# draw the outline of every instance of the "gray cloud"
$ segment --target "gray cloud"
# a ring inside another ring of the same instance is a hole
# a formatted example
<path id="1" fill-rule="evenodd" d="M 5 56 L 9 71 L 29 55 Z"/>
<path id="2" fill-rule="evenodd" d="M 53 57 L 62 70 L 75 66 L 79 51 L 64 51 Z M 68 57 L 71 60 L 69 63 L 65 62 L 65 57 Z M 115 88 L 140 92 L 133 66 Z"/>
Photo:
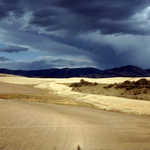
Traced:
<path id="1" fill-rule="evenodd" d="M 22 14 L 23 14 L 23 8 L 19 7 L 20 1 L 21 0 L 1 0 L 0 3 L 0 17 L 1 19 L 9 16 L 11 14 L 9 13 L 14 13 L 14 15 L 19 16 Z"/>
<path id="2" fill-rule="evenodd" d="M 150 2 L 147 0 L 125 0 L 127 1 L 121 0 L 112 0 L 114 1 L 106 0 L 100 0 L 102 1 L 96 0 L 91 1 L 85 0 L 78 0 L 74 1 L 66 0 L 50 0 L 52 1 L 44 0 L 2 0 L 0 3 L 0 18 L 4 18 L 8 16 L 12 13 L 17 16 L 21 16 L 28 12 L 32 12 L 33 15 L 30 20 L 30 25 L 35 25 L 33 26 L 39 27 L 47 31 L 54 31 L 63 30 L 70 33 L 83 33 L 95 31 L 99 31 L 104 34 L 137 34 L 141 35 L 150 34 L 149 24 L 148 20 L 150 12 L 145 10 L 150 6 Z M 139 15 L 142 14 L 147 17 L 142 21 L 143 17 Z"/>
<path id="3" fill-rule="evenodd" d="M 138 0 L 125 0 L 127 1 L 121 0 L 112 0 L 114 1 L 106 0 L 98 1 L 100 0 L 94 0 L 89 2 L 88 0 L 78 0 L 74 1 L 66 0 L 58 0 L 55 5 L 52 5 L 46 9 L 45 8 L 41 8 L 41 9 L 33 12 L 33 17 L 30 23 L 35 25 L 41 27 L 45 28 L 47 31 L 64 30 L 67 32 L 78 33 L 88 32 L 100 30 L 103 34 L 116 34 L 120 33 L 131 34 L 149 34 L 150 32 L 149 28 L 147 26 L 145 30 L 143 30 L 142 25 L 146 24 L 146 20 L 142 22 L 141 22 L 136 19 L 133 20 L 132 17 L 138 12 L 140 12 L 148 6 L 149 4 L 147 0 L 142 0 L 144 1 Z"/>
<path id="4" fill-rule="evenodd" d="M 86 36 L 80 37 L 64 37 L 66 38 L 59 36 L 49 35 L 49 38 L 59 43 L 62 43 L 76 48 L 77 49 L 76 53 L 80 52 L 81 55 L 85 55 L 87 57 L 91 60 L 95 62 L 96 66 L 97 66 L 103 69 L 106 68 L 117 67 L 123 65 L 130 65 L 128 64 L 147 67 L 150 65 L 146 63 L 150 57 L 150 53 L 149 48 L 150 47 L 149 40 L 149 36 L 143 37 L 145 36 L 139 36 L 137 37 L 129 35 L 127 36 L 122 35 L 118 36 L 110 36 L 95 34 L 94 36 L 88 35 L 86 39 Z M 73 52 L 69 52 L 72 53 L 73 55 Z"/>
<path id="5" fill-rule="evenodd" d="M 28 69 L 34 70 L 37 69 L 37 70 L 43 68 L 43 69 L 52 68 L 63 68 L 64 66 L 67 67 L 89 67 L 87 66 L 92 65 L 86 61 L 79 61 L 77 62 L 73 60 L 57 59 L 56 59 L 51 61 L 43 60 L 37 60 L 32 62 L 26 63 L 23 64 L 23 68 Z"/>
<path id="6" fill-rule="evenodd" d="M 0 56 L 0 62 L 5 62 L 11 60 L 7 58 L 5 58 L 7 57 Z"/>
<path id="7" fill-rule="evenodd" d="M 92 66 L 90 61 L 86 60 L 82 60 L 78 59 L 77 61 L 73 59 L 72 60 L 70 59 L 57 58 L 55 59 L 49 59 L 44 57 L 33 61 L 13 61 L 13 64 L 12 61 L 7 61 L 7 59 L 5 58 L 1 58 L 0 56 L 0 59 L 3 59 L 2 61 L 0 60 L 0 64 L 2 68 L 16 69 L 33 70 L 45 69 L 56 68 L 64 68 L 64 66 L 67 67 L 87 67 Z"/>
<path id="8" fill-rule="evenodd" d="M 16 46 L 9 46 L 5 48 L 0 48 L 0 52 L 9 53 L 13 53 L 24 52 L 28 51 L 28 48 Z"/>
<path id="9" fill-rule="evenodd" d="M 15 51 L 17 58 L 21 56 L 19 52 L 25 52 L 25 55 L 30 55 L 31 49 L 39 55 L 46 55 L 54 57 L 55 60 L 48 61 L 43 59 L 41 60 L 30 60 L 20 63 L 16 60 L 13 65 L 17 68 L 33 69 L 34 68 L 38 69 L 42 68 L 70 66 L 80 66 L 93 65 L 93 64 L 100 68 L 109 68 L 118 66 L 131 64 L 132 65 L 138 65 L 143 67 L 147 67 L 149 66 L 147 62 L 150 56 L 150 46 L 149 42 L 150 34 L 150 20 L 149 22 L 150 14 L 150 4 L 149 0 L 112 0 L 114 1 L 106 0 L 94 0 L 90 1 L 86 0 L 75 0 L 77 1 L 69 0 L 0 0 L 0 42 L 8 44 L 7 48 L 0 48 L 0 52 L 6 52 L 6 57 L 12 55 Z M 63 56 L 69 58 L 81 56 L 89 60 L 89 62 L 85 61 L 77 61 L 65 60 Z M 10 63 L 5 66 L 13 66 Z M 20 45 L 24 45 L 25 47 L 21 47 Z M 30 47 L 29 51 L 26 47 Z M 17 45 L 15 46 L 9 46 L 11 45 Z"/>

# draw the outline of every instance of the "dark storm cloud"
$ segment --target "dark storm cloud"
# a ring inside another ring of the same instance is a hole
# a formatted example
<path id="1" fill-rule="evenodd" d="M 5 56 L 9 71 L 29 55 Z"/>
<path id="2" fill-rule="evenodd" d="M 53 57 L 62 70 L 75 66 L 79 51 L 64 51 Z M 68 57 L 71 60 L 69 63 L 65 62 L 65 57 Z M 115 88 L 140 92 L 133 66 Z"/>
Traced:
<path id="1" fill-rule="evenodd" d="M 74 56 L 76 57 L 81 56 L 88 59 L 99 68 L 108 68 L 123 65 L 130 64 L 143 66 L 147 66 L 145 62 L 149 60 L 150 54 L 149 48 L 150 48 L 149 40 L 150 36 L 150 4 L 149 0 L 90 0 L 92 1 L 84 0 L 0 0 L 0 42 L 7 43 L 18 46 L 14 47 L 9 46 L 6 48 L 0 48 L 0 52 L 7 52 L 6 56 L 16 52 L 19 59 L 19 52 L 27 52 L 26 55 L 30 55 L 30 49 L 19 46 L 19 45 L 25 45 L 25 47 L 30 47 L 36 54 L 37 52 L 40 56 L 44 50 L 48 54 L 44 54 L 55 57 L 59 56 L 63 57 L 65 55 L 68 57 Z M 59 67 L 58 61 L 63 66 L 83 66 L 83 63 L 74 60 L 73 62 L 62 59 L 56 60 L 56 62 L 51 61 L 39 60 L 27 62 L 23 62 L 15 65 L 18 68 L 41 69 L 39 68 Z M 33 59 L 35 57 L 33 53 L 32 55 Z M 12 66 L 11 64 L 7 65 Z"/>
<path id="2" fill-rule="evenodd" d="M 0 58 L 1 59 L 3 60 L 0 60 L 0 66 L 3 68 L 16 69 L 33 70 L 47 69 L 54 68 L 64 68 L 64 66 L 67 67 L 89 67 L 89 62 L 86 60 L 78 60 L 78 62 L 74 62 L 76 61 L 70 59 L 70 60 L 65 59 L 61 58 L 60 60 L 60 58 L 54 59 L 53 60 L 49 59 L 49 60 L 44 58 L 31 61 L 13 61 L 12 63 L 11 59 L 9 62 L 9 58 L 7 61 L 7 58 Z"/>
<path id="3" fill-rule="evenodd" d="M 19 7 L 20 0 L 1 0 L 0 3 L 0 19 L 7 17 L 11 14 L 9 13 L 14 13 L 14 15 L 19 16 L 23 13 L 23 8 Z"/>
<path id="4" fill-rule="evenodd" d="M 0 62 L 5 62 L 11 60 L 7 58 L 5 58 L 7 57 L 0 56 Z"/>
<path id="5" fill-rule="evenodd" d="M 150 49 L 149 51 L 150 46 L 149 39 L 150 37 L 148 36 L 123 35 L 113 36 L 105 35 L 101 35 L 97 34 L 91 35 L 86 35 L 82 37 L 69 37 L 71 36 L 64 38 L 59 36 L 49 35 L 50 38 L 55 41 L 59 43 L 62 43 L 68 45 L 77 49 L 76 54 L 77 52 L 81 55 L 84 55 L 94 62 L 96 66 L 103 69 L 108 68 L 116 67 L 124 65 L 136 65 L 142 67 L 149 67 L 148 60 L 149 62 L 150 53 Z M 73 53 L 72 51 L 72 55 L 76 55 Z"/>
<path id="6" fill-rule="evenodd" d="M 50 61 L 43 59 L 39 60 L 36 60 L 31 62 L 25 63 L 21 63 L 21 67 L 27 69 L 28 71 L 28 69 L 30 70 L 35 69 L 33 70 L 38 70 L 42 68 L 42 69 L 53 68 L 63 68 L 64 66 L 69 67 L 80 67 L 78 66 L 83 67 L 88 66 L 88 64 L 85 60 L 85 63 L 84 61 L 74 62 L 74 60 L 57 59 L 53 60 L 48 60 Z"/>
<path id="7" fill-rule="evenodd" d="M 114 1 L 106 0 L 101 0 L 103 1 L 96 0 L 92 1 L 84 0 L 80 1 L 80 0 L 73 1 L 67 0 L 63 0 L 59 2 L 58 5 L 59 6 L 66 8 L 72 11 L 73 12 L 85 17 L 94 17 L 98 19 L 105 18 L 105 19 L 118 20 L 126 19 L 127 18 L 134 13 L 135 9 L 136 9 L 144 3 L 139 0 L 131 0 L 133 1 L 125 0 L 127 1 L 119 0 L 112 0 Z"/>
<path id="8" fill-rule="evenodd" d="M 0 48 L 0 52 L 9 53 L 13 53 L 24 52 L 28 51 L 28 48 L 21 47 L 17 46 L 9 46 L 5 48 Z"/>
<path id="9" fill-rule="evenodd" d="M 102 1 L 96 0 L 89 1 L 87 0 L 78 0 L 74 1 L 68 0 L 60 0 L 56 2 L 56 3 L 45 9 L 43 8 L 34 12 L 34 16 L 31 22 L 31 24 L 33 24 L 42 27 L 50 31 L 53 30 L 64 30 L 72 32 L 86 32 L 98 30 L 105 34 L 125 33 L 136 34 L 147 34 L 147 29 L 146 31 L 141 28 L 141 22 L 134 21 L 131 19 L 136 13 L 141 11 L 148 6 L 149 3 L 148 0 L 125 0 L 127 1 L 121 0 L 112 0 L 114 1 L 106 0 L 100 0 Z"/>
<path id="10" fill-rule="evenodd" d="M 27 12 L 32 12 L 33 15 L 30 21 L 30 25 L 34 25 L 42 28 L 46 30 L 46 31 L 50 31 L 63 30 L 67 32 L 78 33 L 84 33 L 98 30 L 104 34 L 114 34 L 118 33 L 133 34 L 150 34 L 150 29 L 146 26 L 143 30 L 143 25 L 147 24 L 147 20 L 141 21 L 131 18 L 138 12 L 139 14 L 143 10 L 150 5 L 149 0 L 112 0 L 114 1 L 106 0 L 94 0 L 90 1 L 86 0 L 78 0 L 74 1 L 70 0 L 50 0 L 52 1 L 46 0 L 0 0 L 0 18 L 4 18 L 8 16 L 12 12 L 17 16 L 24 14 Z"/>

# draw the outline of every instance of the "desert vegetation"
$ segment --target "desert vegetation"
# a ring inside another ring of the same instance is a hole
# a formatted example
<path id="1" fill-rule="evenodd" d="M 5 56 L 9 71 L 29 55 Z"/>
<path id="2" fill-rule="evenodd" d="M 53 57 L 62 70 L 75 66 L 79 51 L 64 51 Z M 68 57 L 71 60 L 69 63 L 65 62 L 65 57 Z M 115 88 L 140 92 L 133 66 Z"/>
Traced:
<path id="1" fill-rule="evenodd" d="M 114 87 L 117 89 L 126 89 L 126 90 L 141 89 L 150 90 L 150 81 L 146 79 L 141 79 L 137 81 L 129 81 L 129 80 L 122 82 L 124 83 L 115 84 L 111 84 L 105 87 L 105 88 L 109 88 Z"/>
<path id="2" fill-rule="evenodd" d="M 81 79 L 80 82 L 75 83 L 71 83 L 70 86 L 70 87 L 75 88 L 81 87 L 84 86 L 97 86 L 99 84 L 95 82 L 94 83 L 92 82 L 86 81 L 83 79 Z"/>
<path id="3" fill-rule="evenodd" d="M 143 94 L 133 95 L 133 90 L 126 90 L 126 88 L 117 88 L 122 84 L 132 82 L 134 83 L 140 80 L 142 78 L 105 78 L 95 79 L 87 78 L 55 79 L 28 78 L 16 76 L 10 77 L 0 77 L 0 99 L 4 99 L 21 101 L 28 102 L 39 102 L 51 104 L 60 104 L 67 105 L 82 106 L 110 111 L 124 112 L 129 113 L 141 115 L 149 115 L 150 113 L 149 109 L 150 107 L 149 99 L 150 101 L 150 95 L 149 90 L 147 86 L 147 93 Z M 150 78 L 146 78 L 149 82 Z M 142 89 L 137 89 L 140 90 Z"/>
<path id="4" fill-rule="evenodd" d="M 132 96 L 133 98 L 140 99 L 145 99 L 150 100 L 149 93 L 150 95 L 150 81 L 145 79 L 141 79 L 137 81 L 128 81 L 128 80 L 122 83 L 116 84 L 111 84 L 105 87 L 107 89 L 111 88 L 115 88 L 117 91 L 117 89 L 121 89 L 125 92 L 120 94 L 123 96 Z"/>
<path id="5" fill-rule="evenodd" d="M 101 84 L 89 82 L 82 79 L 80 82 L 76 83 L 73 83 L 69 86 L 72 87 L 72 90 L 85 93 L 92 94 L 96 94 L 109 96 L 113 96 L 129 98 L 140 100 L 150 100 L 150 81 L 146 79 L 143 78 L 136 81 L 131 81 L 127 80 L 121 83 L 107 84 Z"/>

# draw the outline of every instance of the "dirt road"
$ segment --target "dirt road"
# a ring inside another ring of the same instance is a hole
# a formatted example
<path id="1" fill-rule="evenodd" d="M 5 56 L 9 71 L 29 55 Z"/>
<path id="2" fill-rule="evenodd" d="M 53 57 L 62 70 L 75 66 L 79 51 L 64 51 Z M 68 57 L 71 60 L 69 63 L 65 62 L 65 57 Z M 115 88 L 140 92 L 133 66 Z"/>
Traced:
<path id="1" fill-rule="evenodd" d="M 78 150 L 150 150 L 150 118 L 130 115 L 113 112 L 108 112 L 96 110 L 88 108 L 77 107 L 69 106 L 62 106 L 42 104 L 34 104 L 32 103 L 28 104 L 10 101 L 5 101 L 1 100 L 0 103 L 0 150 L 77 150 L 77 146 L 79 145 Z"/>

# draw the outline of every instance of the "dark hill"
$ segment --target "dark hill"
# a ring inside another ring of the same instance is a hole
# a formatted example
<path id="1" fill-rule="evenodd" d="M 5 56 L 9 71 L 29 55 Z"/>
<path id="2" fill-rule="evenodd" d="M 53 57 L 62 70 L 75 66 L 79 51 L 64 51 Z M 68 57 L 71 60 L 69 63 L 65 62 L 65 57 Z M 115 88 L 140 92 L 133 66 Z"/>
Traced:
<path id="1" fill-rule="evenodd" d="M 148 71 L 143 69 L 139 67 L 128 65 L 129 66 L 118 67 L 120 68 L 115 68 L 107 70 L 105 70 L 105 74 L 109 74 L 110 76 L 113 75 L 111 76 L 123 77 L 121 76 L 126 77 L 145 77 L 150 75 L 150 71 L 149 73 Z"/>
<path id="2" fill-rule="evenodd" d="M 95 68 L 64 68 L 62 69 L 54 69 L 38 70 L 27 70 L 29 71 L 21 70 L 12 70 L 4 69 L 0 69 L 0 73 L 10 74 L 17 75 L 25 76 L 29 77 L 33 77 L 50 78 L 61 78 L 78 77 L 89 77 L 93 78 L 100 77 L 100 75 L 104 72 Z"/>
<path id="3" fill-rule="evenodd" d="M 14 70 L 4 69 L 0 69 L 0 73 L 17 75 L 29 77 L 33 77 L 48 78 L 62 78 L 79 77 L 87 77 L 94 78 L 111 77 L 145 77 L 150 76 L 150 70 L 145 70 L 141 68 L 134 66 L 122 66 L 124 67 L 115 68 L 107 70 L 101 70 L 94 68 L 71 68 L 55 69 L 37 70 L 27 70 L 29 71 L 22 70 Z"/>

